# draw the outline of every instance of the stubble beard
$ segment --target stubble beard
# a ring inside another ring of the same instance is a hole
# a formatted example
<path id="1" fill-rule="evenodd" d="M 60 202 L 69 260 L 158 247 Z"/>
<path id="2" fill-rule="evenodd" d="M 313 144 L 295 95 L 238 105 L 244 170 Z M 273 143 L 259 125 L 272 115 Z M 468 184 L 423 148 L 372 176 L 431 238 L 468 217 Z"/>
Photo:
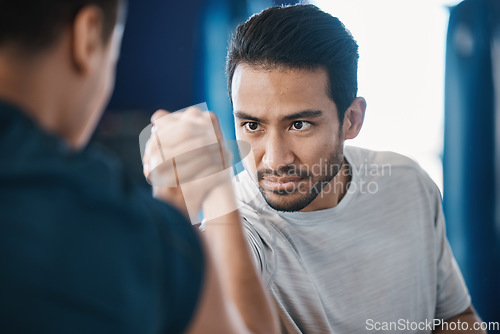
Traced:
<path id="1" fill-rule="evenodd" d="M 278 211 L 289 212 L 299 211 L 307 207 L 310 203 L 314 201 L 323 190 L 341 170 L 343 162 L 343 148 L 340 144 L 325 161 L 327 161 L 325 171 L 318 175 L 314 175 L 295 166 L 285 166 L 276 171 L 266 170 L 257 171 L 257 179 L 260 191 L 268 205 L 272 208 Z M 303 178 L 300 182 L 298 187 L 292 191 L 272 190 L 263 189 L 261 183 L 264 177 L 271 176 L 299 176 Z"/>

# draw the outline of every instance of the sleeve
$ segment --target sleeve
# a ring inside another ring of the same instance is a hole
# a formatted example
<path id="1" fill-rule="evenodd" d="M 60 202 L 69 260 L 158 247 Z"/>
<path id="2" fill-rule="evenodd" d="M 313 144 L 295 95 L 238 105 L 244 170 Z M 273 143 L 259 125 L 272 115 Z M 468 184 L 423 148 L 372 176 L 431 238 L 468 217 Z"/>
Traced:
<path id="1" fill-rule="evenodd" d="M 264 283 L 269 287 L 270 287 L 275 278 L 275 276 L 277 265 L 277 256 L 274 251 L 275 247 L 275 237 L 269 234 L 263 222 L 256 223 L 255 225 L 249 221 L 250 217 L 244 217 L 242 221 L 246 239 L 250 248 L 253 259 L 258 271 L 259 272 Z"/>
<path id="2" fill-rule="evenodd" d="M 445 221 L 442 206 L 441 196 L 436 186 L 435 202 L 436 200 L 437 211 L 435 223 L 435 234 L 437 262 L 437 293 L 435 315 L 435 319 L 442 319 L 447 320 L 463 312 L 471 304 L 471 299 L 467 288 L 459 268 L 457 264 L 446 236 Z"/>
<path id="3" fill-rule="evenodd" d="M 244 233 L 251 252 L 254 263 L 258 271 L 262 274 L 263 272 L 264 265 L 262 257 L 262 244 L 258 235 L 255 230 L 245 217 L 243 216 L 242 221 Z"/>
<path id="4" fill-rule="evenodd" d="M 263 274 L 264 270 L 263 252 L 262 251 L 263 247 L 262 242 L 257 232 L 251 224 L 246 217 L 242 217 L 241 221 L 243 228 L 244 235 L 248 245 L 254 263 L 259 273 Z M 202 233 L 206 230 L 206 221 L 204 218 L 201 223 L 199 228 Z"/>
<path id="5" fill-rule="evenodd" d="M 267 261 L 264 243 L 260 235 L 255 228 L 249 221 L 249 218 L 242 215 L 241 221 L 243 228 L 243 232 L 249 248 L 252 259 L 257 270 L 265 282 L 269 283 L 272 279 L 272 276 L 270 268 L 271 263 Z M 203 220 L 200 227 L 200 231 L 204 231 L 206 227 L 206 222 L 207 221 Z"/>

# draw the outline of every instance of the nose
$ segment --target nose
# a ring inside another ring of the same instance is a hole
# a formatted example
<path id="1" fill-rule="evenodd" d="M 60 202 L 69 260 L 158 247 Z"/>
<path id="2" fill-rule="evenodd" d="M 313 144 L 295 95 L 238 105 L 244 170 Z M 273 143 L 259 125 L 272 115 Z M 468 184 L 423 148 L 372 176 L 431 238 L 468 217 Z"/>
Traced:
<path id="1" fill-rule="evenodd" d="M 294 161 L 294 156 L 290 147 L 286 140 L 281 136 L 277 133 L 270 133 L 265 140 L 265 149 L 264 153 L 262 157 L 262 162 L 266 168 L 276 171 L 280 169 L 293 163 Z"/>

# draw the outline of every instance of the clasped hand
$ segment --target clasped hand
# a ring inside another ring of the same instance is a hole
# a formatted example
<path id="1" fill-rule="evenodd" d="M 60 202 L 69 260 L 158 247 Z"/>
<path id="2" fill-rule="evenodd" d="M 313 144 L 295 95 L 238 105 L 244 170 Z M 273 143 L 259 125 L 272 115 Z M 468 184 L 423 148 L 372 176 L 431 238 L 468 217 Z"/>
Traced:
<path id="1" fill-rule="evenodd" d="M 143 159 L 143 171 L 148 181 L 152 184 L 154 196 L 172 204 L 188 215 L 194 224 L 202 207 L 215 189 L 222 187 L 230 192 L 232 171 L 231 164 L 231 155 L 224 146 L 222 133 L 215 115 L 210 112 L 202 112 L 199 108 L 191 107 L 185 111 L 172 113 L 159 109 L 152 117 L 152 124 L 151 135 L 146 144 Z M 211 207 L 216 204 L 225 198 L 211 199 Z M 226 194 L 230 197 L 234 197 L 233 194 Z"/>

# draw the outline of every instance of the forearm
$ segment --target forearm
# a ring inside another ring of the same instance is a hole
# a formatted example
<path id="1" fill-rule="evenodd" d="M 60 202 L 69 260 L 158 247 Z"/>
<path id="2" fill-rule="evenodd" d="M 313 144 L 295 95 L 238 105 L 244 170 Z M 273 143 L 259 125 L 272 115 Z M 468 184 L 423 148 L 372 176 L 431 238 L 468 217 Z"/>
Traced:
<path id="1" fill-rule="evenodd" d="M 172 203 L 187 215 L 194 223 L 201 207 L 207 220 L 204 236 L 208 253 L 207 270 L 203 299 L 200 304 L 198 321 L 192 327 L 193 333 L 201 332 L 203 323 L 221 329 L 208 332 L 223 333 L 236 333 L 247 332 L 233 328 L 241 328 L 243 322 L 250 333 L 278 333 L 276 312 L 255 268 L 243 231 L 236 204 L 234 191 L 231 180 L 232 176 L 229 153 L 221 144 L 222 136 L 215 115 L 203 113 L 195 108 L 190 108 L 184 112 L 172 114 L 159 110 L 153 117 L 154 126 L 152 130 L 153 138 L 149 140 L 143 158 L 145 162 L 144 173 L 152 181 L 155 188 L 155 196 Z M 173 163 L 168 163 L 171 157 Z M 214 313 L 219 316 L 213 318 Z"/>
<path id="2" fill-rule="evenodd" d="M 234 211 L 220 217 L 207 221 L 204 234 L 223 284 L 239 311 L 247 327 L 254 333 L 278 333 L 276 312 L 272 301 L 264 286 L 253 262 L 244 234 L 243 229 L 238 211 Z M 210 216 L 210 211 L 214 210 L 213 206 L 218 205 L 224 200 L 230 201 L 235 199 L 229 184 L 224 192 L 224 198 L 217 196 L 217 203 L 204 205 L 204 212 Z"/>

